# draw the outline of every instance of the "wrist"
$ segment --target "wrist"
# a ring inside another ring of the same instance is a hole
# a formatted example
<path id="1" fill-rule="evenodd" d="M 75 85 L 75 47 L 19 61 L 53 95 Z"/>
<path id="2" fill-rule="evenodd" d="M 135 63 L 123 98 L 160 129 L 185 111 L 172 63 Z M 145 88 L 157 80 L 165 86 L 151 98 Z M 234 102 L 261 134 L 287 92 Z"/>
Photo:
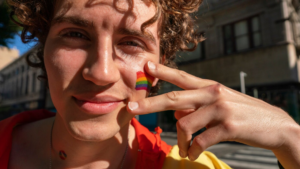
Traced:
<path id="1" fill-rule="evenodd" d="M 286 168 L 296 168 L 300 167 L 300 143 L 299 145 L 300 137 L 300 126 L 296 123 L 294 121 L 294 124 L 290 124 L 282 130 L 282 136 L 280 139 L 282 140 L 281 144 L 274 149 L 272 150 L 275 155 L 282 165 Z"/>

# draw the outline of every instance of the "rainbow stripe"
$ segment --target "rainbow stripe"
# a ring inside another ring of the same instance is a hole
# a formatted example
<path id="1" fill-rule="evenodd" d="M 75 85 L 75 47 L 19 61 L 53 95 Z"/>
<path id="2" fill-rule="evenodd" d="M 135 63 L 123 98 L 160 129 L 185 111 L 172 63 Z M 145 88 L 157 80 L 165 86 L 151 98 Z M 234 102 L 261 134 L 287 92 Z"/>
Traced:
<path id="1" fill-rule="evenodd" d="M 138 73 L 137 71 L 137 76 L 136 85 L 135 89 L 138 90 L 145 90 L 150 91 L 150 90 L 152 86 L 153 80 L 154 82 L 154 77 L 153 77 L 149 75 L 144 73 L 145 72 L 140 71 Z"/>

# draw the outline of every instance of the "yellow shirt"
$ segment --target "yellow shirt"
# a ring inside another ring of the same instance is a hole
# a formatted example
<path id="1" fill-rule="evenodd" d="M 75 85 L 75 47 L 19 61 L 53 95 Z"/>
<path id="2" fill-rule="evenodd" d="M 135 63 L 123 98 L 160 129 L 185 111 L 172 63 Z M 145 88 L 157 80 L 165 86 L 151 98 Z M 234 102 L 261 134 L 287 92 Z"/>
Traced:
<path id="1" fill-rule="evenodd" d="M 191 161 L 187 158 L 181 158 L 178 152 L 179 152 L 179 149 L 177 145 L 175 145 L 167 156 L 164 162 L 163 169 L 231 169 L 229 166 L 217 158 L 213 153 L 206 151 L 205 151 L 199 156 L 197 160 L 193 161 Z"/>

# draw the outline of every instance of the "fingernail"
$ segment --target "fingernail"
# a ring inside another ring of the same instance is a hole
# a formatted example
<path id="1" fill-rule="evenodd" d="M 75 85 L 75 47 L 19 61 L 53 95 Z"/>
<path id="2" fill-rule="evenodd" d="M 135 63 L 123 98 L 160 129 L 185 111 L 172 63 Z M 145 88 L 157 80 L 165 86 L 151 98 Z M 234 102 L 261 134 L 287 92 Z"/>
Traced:
<path id="1" fill-rule="evenodd" d="M 156 69 L 156 67 L 154 63 L 150 61 L 148 61 L 148 68 L 150 69 L 154 69 L 152 70 Z"/>
<path id="2" fill-rule="evenodd" d="M 129 101 L 128 106 L 130 110 L 134 110 L 138 108 L 139 106 L 137 102 L 130 102 Z"/>

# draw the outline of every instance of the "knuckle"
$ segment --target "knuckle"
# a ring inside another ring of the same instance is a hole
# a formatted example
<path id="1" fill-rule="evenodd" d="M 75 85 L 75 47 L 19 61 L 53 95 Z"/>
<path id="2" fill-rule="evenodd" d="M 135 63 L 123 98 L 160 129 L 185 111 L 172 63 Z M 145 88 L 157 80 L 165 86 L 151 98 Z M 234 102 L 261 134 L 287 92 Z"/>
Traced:
<path id="1" fill-rule="evenodd" d="M 224 122 L 223 121 L 222 126 L 223 130 L 227 133 L 231 133 L 232 134 L 236 133 L 237 129 L 238 129 L 238 125 L 232 121 L 228 121 L 228 120 Z"/>
<path id="2" fill-rule="evenodd" d="M 200 136 L 198 136 L 194 138 L 193 143 L 194 144 L 202 150 L 205 150 L 206 143 L 204 138 Z"/>
<path id="3" fill-rule="evenodd" d="M 178 70 L 178 74 L 182 77 L 180 78 L 186 78 L 189 74 L 182 70 Z"/>
<path id="4" fill-rule="evenodd" d="M 189 124 L 190 124 L 187 120 L 183 119 L 181 119 L 177 121 L 176 125 L 178 130 L 182 131 L 183 132 L 188 135 L 189 133 Z"/>
<path id="5" fill-rule="evenodd" d="M 173 102 L 174 102 L 178 101 L 179 97 L 179 92 L 177 91 L 173 91 L 166 94 L 166 95 L 170 101 L 171 100 Z"/>
<path id="6" fill-rule="evenodd" d="M 224 86 L 222 84 L 218 83 L 214 84 L 210 86 L 210 91 L 215 95 L 220 96 L 223 91 Z"/>
<path id="7" fill-rule="evenodd" d="M 215 108 L 217 112 L 218 112 L 221 113 L 219 112 L 225 113 L 230 112 L 230 109 L 231 103 L 228 101 L 219 100 L 216 104 Z"/>

